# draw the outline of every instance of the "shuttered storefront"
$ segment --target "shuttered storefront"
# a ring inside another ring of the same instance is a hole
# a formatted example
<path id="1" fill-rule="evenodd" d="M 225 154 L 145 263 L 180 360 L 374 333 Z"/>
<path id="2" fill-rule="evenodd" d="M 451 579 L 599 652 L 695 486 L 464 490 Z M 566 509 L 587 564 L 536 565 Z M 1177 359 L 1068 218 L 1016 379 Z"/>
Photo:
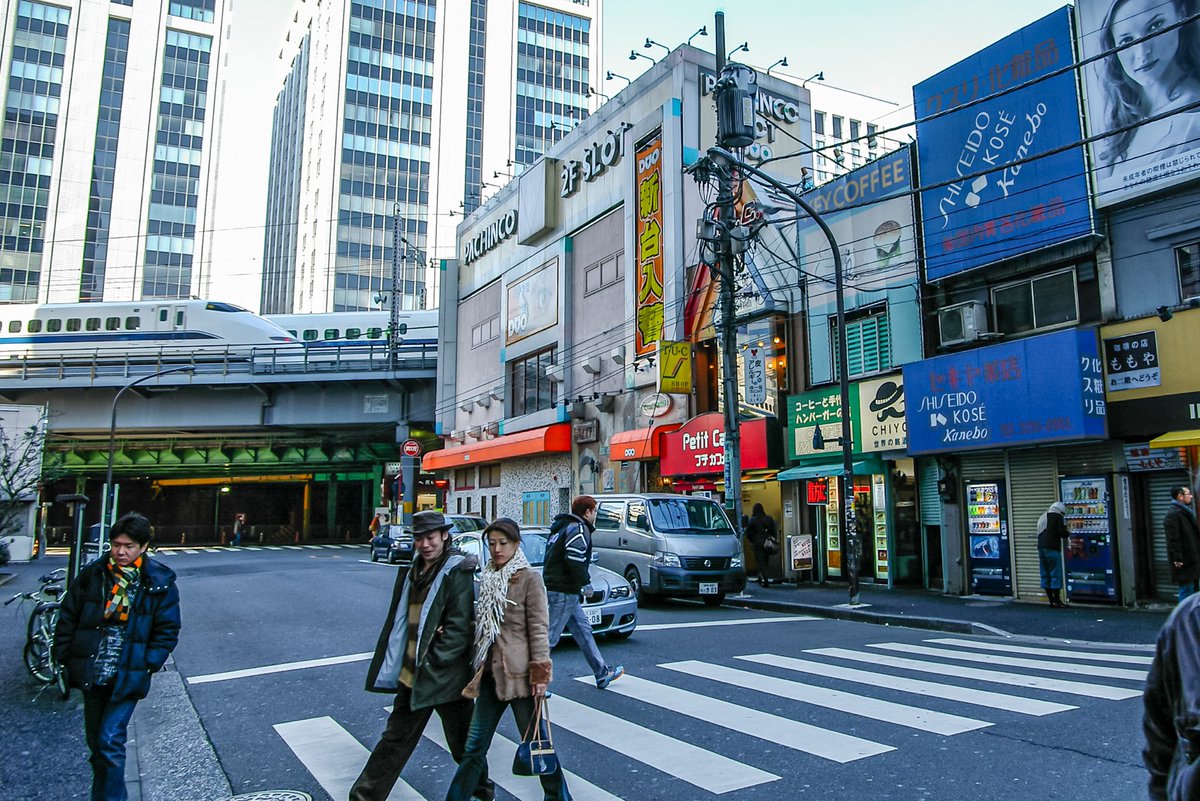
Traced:
<path id="1" fill-rule="evenodd" d="M 1186 471 L 1164 471 L 1148 474 L 1145 479 L 1146 495 L 1149 506 L 1149 523 L 1153 546 L 1153 570 L 1155 586 L 1155 596 L 1160 599 L 1173 602 L 1177 599 L 1178 585 L 1171 576 L 1171 566 L 1167 551 L 1167 545 L 1163 522 L 1172 504 L 1171 492 L 1176 487 L 1189 485 L 1189 479 Z"/>
<path id="2" fill-rule="evenodd" d="M 920 518 L 922 526 L 940 526 L 942 522 L 942 501 L 938 491 L 938 482 L 941 474 L 936 459 L 930 458 L 917 459 L 917 469 L 919 477 L 919 488 Z"/>
<path id="3" fill-rule="evenodd" d="M 1036 448 L 1009 451 L 1009 473 L 1008 496 L 1010 528 L 1010 547 L 1014 555 L 1014 586 L 1016 597 L 1023 600 L 1039 600 L 1045 596 L 1040 584 L 1040 574 L 1037 547 L 1037 521 L 1050 505 L 1059 499 L 1058 473 L 1055 448 Z"/>

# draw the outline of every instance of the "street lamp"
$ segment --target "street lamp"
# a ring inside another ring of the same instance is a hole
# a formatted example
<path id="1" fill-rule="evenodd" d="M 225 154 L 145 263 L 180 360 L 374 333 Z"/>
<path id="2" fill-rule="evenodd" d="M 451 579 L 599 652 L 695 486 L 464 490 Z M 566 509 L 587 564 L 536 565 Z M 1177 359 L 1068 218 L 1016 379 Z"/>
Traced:
<path id="1" fill-rule="evenodd" d="M 606 71 L 606 80 L 612 80 L 615 78 L 619 78 L 625 80 L 628 84 L 632 84 L 632 79 L 609 70 L 610 71 Z"/>
<path id="2" fill-rule="evenodd" d="M 196 368 L 192 365 L 186 365 L 166 369 L 140 377 L 124 385 L 115 395 L 112 401 L 111 409 L 106 478 L 104 489 L 104 500 L 101 512 L 101 526 L 99 546 L 101 552 L 108 537 L 108 533 L 112 523 L 115 503 L 113 480 L 113 470 L 115 450 L 115 438 L 116 418 L 118 401 L 126 391 L 142 383 L 161 376 L 181 372 L 194 373 Z"/>
<path id="3" fill-rule="evenodd" d="M 688 38 L 686 43 L 690 46 L 692 40 L 698 36 L 708 36 L 707 27 L 708 26 L 704 25 L 690 36 Z"/>
<path id="4" fill-rule="evenodd" d="M 772 69 L 777 66 L 788 67 L 789 65 L 786 56 L 774 62 L 766 68 L 766 74 L 769 75 Z"/>
<path id="5" fill-rule="evenodd" d="M 657 63 L 653 58 L 649 56 L 631 49 L 629 56 L 629 61 L 635 61 L 639 58 L 649 60 L 653 63 Z"/>
<path id="6" fill-rule="evenodd" d="M 671 51 L 669 47 L 656 41 L 649 37 L 646 37 L 643 46 L 644 49 L 649 49 L 653 46 L 661 47 L 669 54 Z"/>
<path id="7" fill-rule="evenodd" d="M 859 603 L 859 539 L 854 505 L 853 466 L 853 443 L 851 435 L 850 396 L 845 329 L 845 307 L 843 266 L 840 249 L 832 231 L 822 217 L 792 189 L 761 170 L 736 158 L 728 149 L 713 147 L 707 151 L 709 159 L 728 171 L 734 170 L 757 177 L 787 197 L 806 212 L 818 225 L 827 239 L 833 255 L 835 284 L 836 324 L 839 333 L 837 355 L 841 411 L 841 430 L 838 439 L 842 452 L 842 479 L 843 505 L 841 521 L 847 547 L 847 568 L 849 583 L 849 600 L 852 605 Z"/>

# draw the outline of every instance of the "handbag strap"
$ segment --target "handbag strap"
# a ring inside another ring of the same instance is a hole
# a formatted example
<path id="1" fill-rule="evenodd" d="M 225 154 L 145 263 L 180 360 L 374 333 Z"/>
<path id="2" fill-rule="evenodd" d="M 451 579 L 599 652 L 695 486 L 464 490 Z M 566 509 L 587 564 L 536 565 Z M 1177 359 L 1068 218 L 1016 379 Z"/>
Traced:
<path id="1" fill-rule="evenodd" d="M 548 711 L 548 703 L 544 697 L 539 697 L 535 699 L 535 708 L 523 737 L 524 741 L 528 742 L 535 738 L 540 738 L 540 724 L 543 720 L 546 724 L 546 738 L 553 748 L 552 727 L 550 723 L 550 717 Z"/>

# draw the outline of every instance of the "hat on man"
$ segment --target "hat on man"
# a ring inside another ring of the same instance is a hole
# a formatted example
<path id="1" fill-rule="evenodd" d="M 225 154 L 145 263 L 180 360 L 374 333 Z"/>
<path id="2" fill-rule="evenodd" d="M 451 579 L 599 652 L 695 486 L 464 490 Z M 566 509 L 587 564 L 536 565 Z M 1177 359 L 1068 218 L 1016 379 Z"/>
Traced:
<path id="1" fill-rule="evenodd" d="M 437 530 L 449 530 L 453 525 L 448 521 L 443 513 L 435 511 L 422 511 L 414 514 L 412 532 L 414 536 L 419 536 Z"/>

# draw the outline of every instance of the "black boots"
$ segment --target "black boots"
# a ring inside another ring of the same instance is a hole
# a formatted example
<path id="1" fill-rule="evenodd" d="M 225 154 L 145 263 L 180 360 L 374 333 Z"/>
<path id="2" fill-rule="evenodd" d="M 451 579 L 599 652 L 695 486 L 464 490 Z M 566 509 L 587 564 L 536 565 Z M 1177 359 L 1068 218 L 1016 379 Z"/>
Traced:
<path id="1" fill-rule="evenodd" d="M 1065 604 L 1061 598 L 1061 589 L 1046 589 L 1046 591 L 1051 607 L 1056 608 L 1065 608 Z"/>

